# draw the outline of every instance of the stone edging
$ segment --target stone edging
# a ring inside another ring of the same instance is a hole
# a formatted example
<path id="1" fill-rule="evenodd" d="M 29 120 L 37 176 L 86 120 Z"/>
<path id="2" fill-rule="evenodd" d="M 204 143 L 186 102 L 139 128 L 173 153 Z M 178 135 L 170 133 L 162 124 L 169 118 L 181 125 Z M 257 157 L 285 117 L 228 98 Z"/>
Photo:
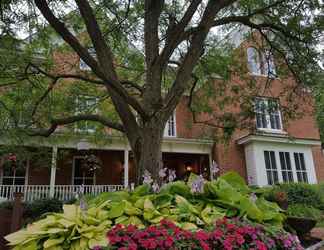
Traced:
<path id="1" fill-rule="evenodd" d="M 312 246 L 305 249 L 306 250 L 316 250 L 323 246 L 324 246 L 324 240 L 321 241 Z"/>

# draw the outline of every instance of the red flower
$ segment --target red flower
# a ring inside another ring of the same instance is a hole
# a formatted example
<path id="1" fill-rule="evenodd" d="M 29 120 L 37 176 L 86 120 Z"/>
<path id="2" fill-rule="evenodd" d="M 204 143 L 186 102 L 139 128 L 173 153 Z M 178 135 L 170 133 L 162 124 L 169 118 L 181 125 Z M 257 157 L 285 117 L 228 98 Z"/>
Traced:
<path id="1" fill-rule="evenodd" d="M 210 250 L 211 249 L 208 244 L 202 241 L 201 240 L 200 244 L 203 250 Z"/>
<path id="2" fill-rule="evenodd" d="M 208 233 L 204 232 L 206 231 L 200 230 L 196 232 L 195 237 L 196 239 L 200 241 L 204 241 L 209 239 L 209 237 Z"/>
<path id="3" fill-rule="evenodd" d="M 266 245 L 262 242 L 258 240 L 255 241 L 255 242 L 258 250 L 267 250 L 267 249 Z"/>
<path id="4" fill-rule="evenodd" d="M 173 238 L 170 236 L 168 236 L 164 241 L 164 246 L 168 248 L 171 248 L 169 247 L 173 246 L 174 242 Z"/>
<path id="5" fill-rule="evenodd" d="M 143 247 L 147 249 L 155 249 L 157 246 L 157 244 L 154 239 L 150 238 L 148 239 L 140 239 L 139 242 L 141 245 Z"/>
<path id="6" fill-rule="evenodd" d="M 221 239 L 221 237 L 225 234 L 219 229 L 215 230 L 212 234 L 212 237 L 217 240 Z"/>

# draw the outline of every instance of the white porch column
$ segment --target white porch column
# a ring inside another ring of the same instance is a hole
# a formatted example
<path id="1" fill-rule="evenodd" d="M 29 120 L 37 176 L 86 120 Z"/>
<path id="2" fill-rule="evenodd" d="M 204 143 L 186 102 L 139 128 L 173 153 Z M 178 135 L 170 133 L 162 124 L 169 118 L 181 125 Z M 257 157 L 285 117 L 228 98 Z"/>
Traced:
<path id="1" fill-rule="evenodd" d="M 127 147 L 124 151 L 124 187 L 127 188 L 128 188 L 129 184 L 129 151 Z"/>
<path id="2" fill-rule="evenodd" d="M 50 185 L 50 198 L 54 198 L 55 190 L 55 180 L 56 176 L 57 158 L 58 149 L 55 145 L 52 149 L 52 157 L 51 168 Z"/>
<path id="3" fill-rule="evenodd" d="M 212 169 L 213 167 L 213 160 L 212 153 L 209 153 L 208 157 L 209 155 L 209 160 L 210 174 L 210 180 L 212 181 L 214 178 Z"/>

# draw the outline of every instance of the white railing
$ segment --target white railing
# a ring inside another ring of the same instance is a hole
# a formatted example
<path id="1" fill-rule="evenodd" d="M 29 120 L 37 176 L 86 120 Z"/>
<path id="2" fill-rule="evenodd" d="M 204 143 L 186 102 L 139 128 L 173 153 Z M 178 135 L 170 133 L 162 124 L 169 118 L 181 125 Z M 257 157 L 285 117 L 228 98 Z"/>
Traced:
<path id="1" fill-rule="evenodd" d="M 13 193 L 23 193 L 23 201 L 28 202 L 35 200 L 41 199 L 50 198 L 50 185 L 0 185 L 0 198 L 3 198 L 7 200 L 13 200 Z M 124 185 L 86 185 L 82 186 L 78 185 L 56 185 L 54 188 L 54 198 L 64 201 L 67 201 L 75 198 L 77 193 L 83 188 L 84 195 L 85 194 L 97 195 L 103 192 L 111 192 L 120 190 L 124 189 Z"/>

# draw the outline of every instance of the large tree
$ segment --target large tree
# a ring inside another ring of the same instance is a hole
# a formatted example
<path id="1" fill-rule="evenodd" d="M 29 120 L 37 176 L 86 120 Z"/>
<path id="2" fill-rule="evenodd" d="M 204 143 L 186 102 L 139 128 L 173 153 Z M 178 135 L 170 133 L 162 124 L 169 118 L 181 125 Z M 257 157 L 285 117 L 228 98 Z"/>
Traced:
<path id="1" fill-rule="evenodd" d="M 252 36 L 286 65 L 285 69 L 287 76 L 293 76 L 301 85 L 314 84 L 313 79 L 318 70 L 317 63 L 319 54 L 316 47 L 323 35 L 323 7 L 320 0 L 194 0 L 190 1 L 174 0 L 142 0 L 138 1 L 124 0 L 113 1 L 101 0 L 94 1 L 84 0 L 67 1 L 51 0 L 7 0 L 1 2 L 0 16 L 2 21 L 0 25 L 2 54 L 0 65 L 1 76 L 0 89 L 4 93 L 0 101 L 2 113 L 16 118 L 14 123 L 18 124 L 17 109 L 23 110 L 28 118 L 28 135 L 50 136 L 58 127 L 82 121 L 96 122 L 124 133 L 129 141 L 137 166 L 137 179 L 139 183 L 144 170 L 148 170 L 153 176 L 157 176 L 162 163 L 161 144 L 165 125 L 168 119 L 185 94 L 189 93 L 189 105 L 195 103 L 194 98 L 195 87 L 199 86 L 200 93 L 195 96 L 201 99 L 204 86 L 211 82 L 206 80 L 206 75 L 216 76 L 221 86 L 229 84 L 233 70 L 238 75 L 245 73 L 237 59 L 237 55 L 229 45 L 231 39 L 224 34 L 239 32 Z M 111 103 L 106 112 L 94 113 L 90 110 L 76 114 L 64 95 L 54 97 L 51 93 L 58 90 L 67 91 L 61 83 L 66 80 L 70 81 L 77 94 L 93 92 L 103 101 Z M 60 71 L 50 58 L 55 58 L 59 50 L 60 54 L 76 53 L 91 69 L 91 73 L 86 73 L 75 70 L 68 72 Z M 216 121 L 209 124 L 231 132 L 238 122 L 229 112 L 222 115 L 211 115 Z M 226 104 L 231 103 L 230 96 L 224 96 L 223 87 L 219 87 L 213 98 L 221 97 L 220 110 Z M 199 107 L 206 113 L 209 109 L 196 100 L 196 108 L 190 106 L 195 121 L 199 122 L 195 113 Z M 27 31 L 31 34 L 22 42 L 18 39 Z M 95 50 L 96 56 L 89 52 L 89 46 Z M 237 88 L 233 88 L 233 92 L 238 93 Z M 242 91 L 247 88 L 243 85 Z"/>

